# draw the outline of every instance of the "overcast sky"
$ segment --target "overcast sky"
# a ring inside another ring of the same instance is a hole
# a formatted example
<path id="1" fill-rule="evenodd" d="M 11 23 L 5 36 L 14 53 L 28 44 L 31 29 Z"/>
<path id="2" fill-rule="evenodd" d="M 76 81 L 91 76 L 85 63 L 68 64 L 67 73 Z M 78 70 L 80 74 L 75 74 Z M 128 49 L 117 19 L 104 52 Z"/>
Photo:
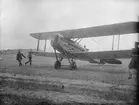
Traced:
<path id="1" fill-rule="evenodd" d="M 29 48 L 36 48 L 36 46 L 37 40 L 33 38 L 28 34 L 30 33 L 40 32 L 55 31 L 60 30 L 89 27 L 101 25 L 117 23 L 131 21 L 138 21 L 138 17 L 137 16 L 139 15 L 138 10 L 138 0 L 2 0 L 1 5 L 2 10 L 1 15 L 1 24 L 0 49 L 6 49 Z M 85 39 L 81 42 L 81 45 L 85 45 L 91 50 L 89 51 L 102 50 L 111 50 L 112 42 L 112 37 L 101 37 L 97 38 L 93 38 Z M 137 34 L 133 34 L 131 35 L 127 35 L 121 36 L 120 45 L 120 49 L 129 49 L 133 47 L 134 43 L 137 39 Z M 52 51 L 52 49 L 48 42 L 47 45 L 47 51 Z M 117 48 L 117 41 L 118 37 L 116 37 L 115 40 L 115 51 Z M 40 47 L 43 48 L 43 42 L 41 42 Z M 94 39 L 95 41 L 91 40 Z"/>

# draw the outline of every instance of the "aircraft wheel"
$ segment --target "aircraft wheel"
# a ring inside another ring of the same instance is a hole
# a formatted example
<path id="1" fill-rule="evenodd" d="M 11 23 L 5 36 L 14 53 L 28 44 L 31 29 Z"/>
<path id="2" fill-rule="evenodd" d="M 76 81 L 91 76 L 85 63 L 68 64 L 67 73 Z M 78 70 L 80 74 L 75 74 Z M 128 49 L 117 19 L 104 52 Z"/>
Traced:
<path id="1" fill-rule="evenodd" d="M 70 70 L 73 70 L 73 68 L 71 64 L 70 66 Z"/>
<path id="2" fill-rule="evenodd" d="M 75 69 L 77 69 L 76 62 L 72 62 L 72 64 L 70 66 L 70 70 Z"/>
<path id="3" fill-rule="evenodd" d="M 105 61 L 101 59 L 100 62 L 100 64 L 104 65 L 105 63 Z"/>
<path id="4" fill-rule="evenodd" d="M 73 67 L 73 69 L 77 69 L 76 62 L 74 62 L 73 65 L 72 69 Z"/>
<path id="5" fill-rule="evenodd" d="M 71 67 L 74 69 L 77 69 L 77 67 L 75 66 Z"/>
<path id="6" fill-rule="evenodd" d="M 57 69 L 61 68 L 61 62 L 60 61 L 56 61 L 54 65 L 54 68 Z"/>

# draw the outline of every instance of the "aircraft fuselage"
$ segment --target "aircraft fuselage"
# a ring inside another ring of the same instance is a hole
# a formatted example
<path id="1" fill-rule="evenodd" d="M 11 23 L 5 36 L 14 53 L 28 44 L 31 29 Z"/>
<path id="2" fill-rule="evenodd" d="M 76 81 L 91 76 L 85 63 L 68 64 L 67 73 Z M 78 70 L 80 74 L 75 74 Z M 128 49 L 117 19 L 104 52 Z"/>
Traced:
<path id="1" fill-rule="evenodd" d="M 65 51 L 71 54 L 73 54 L 79 52 L 87 52 L 87 50 L 79 45 L 79 44 L 75 42 L 70 39 L 64 37 L 60 35 L 55 35 L 51 40 L 51 46 L 57 50 L 58 51 L 62 53 L 63 55 Z"/>
<path id="2" fill-rule="evenodd" d="M 76 42 L 71 40 L 71 39 L 66 38 L 60 35 L 55 35 L 51 40 L 51 46 L 58 51 L 63 55 L 65 55 L 65 52 L 68 53 L 69 57 L 75 58 L 73 57 L 75 57 L 74 54 L 76 53 L 87 52 L 87 49 L 86 49 L 82 47 L 77 43 Z M 102 59 L 99 61 L 103 61 L 103 63 L 106 62 L 104 63 L 115 64 L 122 64 L 122 62 L 116 59 Z M 95 61 L 94 62 L 93 58 L 90 57 L 86 55 L 86 57 L 82 59 L 84 60 L 85 60 L 85 59 L 91 63 L 99 63 Z M 81 59 L 83 58 L 79 57 L 77 57 Z"/>

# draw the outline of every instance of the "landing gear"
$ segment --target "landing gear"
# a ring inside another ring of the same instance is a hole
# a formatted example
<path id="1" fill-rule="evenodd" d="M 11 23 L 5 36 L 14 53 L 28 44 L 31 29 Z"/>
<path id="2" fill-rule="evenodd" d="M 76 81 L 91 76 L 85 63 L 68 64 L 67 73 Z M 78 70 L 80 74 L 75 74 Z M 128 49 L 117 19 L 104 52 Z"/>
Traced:
<path id="1" fill-rule="evenodd" d="M 70 70 L 74 69 L 78 69 L 77 68 L 76 62 L 75 62 L 72 60 L 71 59 Z"/>
<path id="2" fill-rule="evenodd" d="M 77 63 L 73 61 L 73 58 L 70 59 L 68 54 L 65 50 L 65 54 L 67 57 L 70 65 L 69 66 L 70 70 L 76 69 L 77 68 L 76 64 Z"/>
<path id="3" fill-rule="evenodd" d="M 61 67 L 61 62 L 63 59 L 63 57 L 59 57 L 59 60 L 56 52 L 56 49 L 54 48 L 55 55 L 56 57 L 56 61 L 54 65 L 55 70 L 56 69 L 60 69 Z M 69 65 L 70 69 L 70 70 L 77 69 L 76 63 L 73 59 L 73 58 L 70 59 L 66 51 L 65 52 L 66 57 L 67 56 L 70 66 Z"/>
<path id="4" fill-rule="evenodd" d="M 54 65 L 54 68 L 57 69 L 61 68 L 61 62 L 58 60 L 57 60 Z"/>
<path id="5" fill-rule="evenodd" d="M 104 65 L 105 63 L 106 62 L 102 59 L 100 59 L 100 64 Z"/>
<path id="6" fill-rule="evenodd" d="M 60 57 L 59 59 L 60 63 L 63 59 L 63 57 Z"/>
<path id="7" fill-rule="evenodd" d="M 76 62 L 73 61 L 73 57 L 70 62 L 70 60 L 69 59 L 70 63 L 69 61 L 70 65 L 70 70 L 77 69 L 77 67 Z"/>
<path id="8" fill-rule="evenodd" d="M 57 69 L 61 68 L 61 63 L 58 59 L 57 54 L 55 48 L 54 50 L 56 58 L 56 61 L 54 65 L 54 68 Z"/>

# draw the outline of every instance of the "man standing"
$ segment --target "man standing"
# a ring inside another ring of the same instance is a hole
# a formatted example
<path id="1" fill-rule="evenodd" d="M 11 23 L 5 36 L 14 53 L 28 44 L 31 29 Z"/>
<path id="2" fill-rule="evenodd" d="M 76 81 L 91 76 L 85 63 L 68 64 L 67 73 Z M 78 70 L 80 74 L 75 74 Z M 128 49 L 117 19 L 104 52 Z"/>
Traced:
<path id="1" fill-rule="evenodd" d="M 128 79 L 131 79 L 132 78 L 132 74 L 131 70 L 134 69 L 138 71 L 139 67 L 139 42 L 135 42 L 135 49 L 134 47 L 131 51 L 132 55 L 130 56 L 132 56 L 129 66 L 129 75 Z"/>
<path id="2" fill-rule="evenodd" d="M 26 58 L 20 51 L 19 49 L 18 52 L 16 56 L 16 60 L 19 62 L 19 66 L 22 66 L 22 62 L 20 61 L 22 61 L 22 57 Z"/>
<path id="3" fill-rule="evenodd" d="M 25 65 L 29 63 L 30 63 L 31 66 L 32 62 L 32 56 L 31 49 L 28 53 L 28 59 L 29 59 L 26 63 L 25 61 Z"/>

